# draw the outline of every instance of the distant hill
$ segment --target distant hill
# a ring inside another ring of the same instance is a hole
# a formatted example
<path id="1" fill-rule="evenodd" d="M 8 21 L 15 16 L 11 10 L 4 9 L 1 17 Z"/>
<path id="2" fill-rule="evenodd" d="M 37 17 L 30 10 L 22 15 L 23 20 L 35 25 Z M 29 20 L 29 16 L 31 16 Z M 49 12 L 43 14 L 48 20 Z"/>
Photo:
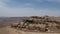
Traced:
<path id="1" fill-rule="evenodd" d="M 8 25 L 12 23 L 16 23 L 22 20 L 23 19 L 27 17 L 3 17 L 5 18 L 0 17 L 0 27 L 3 27 Z"/>
<path id="2" fill-rule="evenodd" d="M 0 27 L 3 27 L 8 25 L 12 23 L 16 23 L 22 20 L 23 19 L 27 19 L 29 17 L 0 17 Z M 59 22 L 60 22 L 60 17 L 52 17 L 48 16 L 52 19 L 55 18 L 53 19 Z"/>

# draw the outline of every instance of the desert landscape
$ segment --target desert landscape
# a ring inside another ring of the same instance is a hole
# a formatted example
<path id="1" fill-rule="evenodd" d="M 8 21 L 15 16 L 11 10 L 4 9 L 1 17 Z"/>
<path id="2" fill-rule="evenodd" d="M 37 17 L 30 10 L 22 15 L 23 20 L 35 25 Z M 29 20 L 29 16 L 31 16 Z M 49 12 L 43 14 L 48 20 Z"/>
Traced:
<path id="1" fill-rule="evenodd" d="M 60 34 L 60 0 L 0 0 L 0 34 Z"/>
<path id="2" fill-rule="evenodd" d="M 60 34 L 60 0 L 0 0 L 0 34 Z"/>
<path id="3" fill-rule="evenodd" d="M 19 28 L 13 28 L 15 27 L 11 28 L 11 24 L 14 23 L 12 24 L 16 23 L 20 23 L 21 21 L 25 19 L 25 20 L 30 18 L 32 17 L 16 17 L 4 18 L 0 18 L 0 34 L 60 34 L 60 25 L 59 27 L 60 23 L 60 17 L 53 17 L 47 16 L 43 16 L 45 19 L 47 17 L 51 19 L 51 20 L 48 21 L 54 24 L 52 25 L 54 26 L 56 24 L 58 25 L 56 27 L 49 27 L 50 30 L 55 32 L 37 32 L 30 30 L 32 31 L 26 31 L 18 29 Z M 34 17 L 34 21 L 36 17 L 36 16 L 31 16 Z M 37 17 L 38 17 L 38 16 L 37 15 Z M 41 17 L 40 16 L 40 18 L 41 18 Z M 36 21 L 37 21 L 37 20 L 36 19 Z M 53 22 L 51 22 L 51 21 L 52 21 Z M 43 22 L 42 21 L 42 23 L 43 23 Z M 54 23 L 55 21 L 55 24 Z M 42 25 L 42 27 L 43 27 L 43 26 Z"/>

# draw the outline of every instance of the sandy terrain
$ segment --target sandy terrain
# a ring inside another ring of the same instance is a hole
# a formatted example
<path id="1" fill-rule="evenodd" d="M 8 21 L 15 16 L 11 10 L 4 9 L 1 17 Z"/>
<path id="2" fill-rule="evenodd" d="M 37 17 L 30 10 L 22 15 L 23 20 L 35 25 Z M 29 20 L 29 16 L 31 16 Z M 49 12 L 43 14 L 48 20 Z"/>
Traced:
<path id="1" fill-rule="evenodd" d="M 60 33 L 47 33 L 35 32 L 26 32 L 14 29 L 15 28 L 5 27 L 6 26 L 7 26 L 11 23 L 17 23 L 17 21 L 19 21 L 23 18 L 0 18 L 0 34 L 60 34 Z M 60 22 L 60 18 L 56 18 L 54 19 Z M 54 27 L 54 29 L 50 29 L 56 31 L 58 30 Z M 59 24 L 60 24 L 60 23 L 56 23 Z M 2 27 L 4 28 L 1 28 Z"/>
<path id="2" fill-rule="evenodd" d="M 60 34 L 60 33 L 46 33 L 34 32 L 26 32 L 14 29 L 15 28 L 5 27 L 4 28 L 0 28 L 0 34 Z"/>

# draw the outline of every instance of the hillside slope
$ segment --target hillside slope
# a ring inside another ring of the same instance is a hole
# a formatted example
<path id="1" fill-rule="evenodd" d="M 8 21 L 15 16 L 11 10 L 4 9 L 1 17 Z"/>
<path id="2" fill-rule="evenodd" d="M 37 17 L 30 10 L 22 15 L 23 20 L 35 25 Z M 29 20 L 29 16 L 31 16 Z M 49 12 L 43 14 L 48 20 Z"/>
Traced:
<path id="1" fill-rule="evenodd" d="M 0 28 L 0 34 L 60 34 L 60 33 L 47 33 L 35 32 L 26 32 L 14 29 L 15 28 L 5 27 L 4 28 Z"/>

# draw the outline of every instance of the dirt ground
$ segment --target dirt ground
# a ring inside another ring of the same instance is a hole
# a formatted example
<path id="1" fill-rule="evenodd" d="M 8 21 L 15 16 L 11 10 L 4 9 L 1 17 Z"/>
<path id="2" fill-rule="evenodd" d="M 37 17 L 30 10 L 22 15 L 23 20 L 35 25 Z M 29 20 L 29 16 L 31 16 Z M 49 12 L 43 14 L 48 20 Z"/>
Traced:
<path id="1" fill-rule="evenodd" d="M 60 33 L 47 33 L 35 32 L 26 32 L 14 29 L 15 28 L 5 27 L 4 28 L 0 28 L 0 34 L 60 34 Z"/>

